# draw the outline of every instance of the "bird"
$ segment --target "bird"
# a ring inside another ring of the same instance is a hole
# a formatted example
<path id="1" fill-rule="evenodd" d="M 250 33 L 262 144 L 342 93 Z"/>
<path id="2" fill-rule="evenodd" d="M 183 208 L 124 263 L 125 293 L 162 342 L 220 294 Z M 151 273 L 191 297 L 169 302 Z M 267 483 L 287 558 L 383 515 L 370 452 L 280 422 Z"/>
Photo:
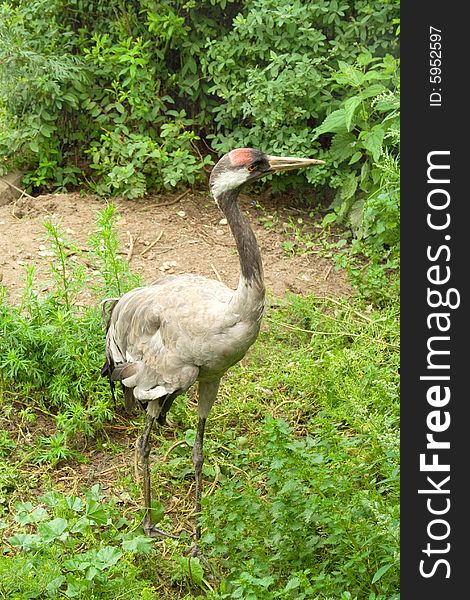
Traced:
<path id="1" fill-rule="evenodd" d="M 113 395 L 115 382 L 121 382 L 126 410 L 131 411 L 138 400 L 147 413 L 145 425 L 136 443 L 136 465 L 140 462 L 143 484 L 144 515 L 142 526 L 145 534 L 152 537 L 161 536 L 178 537 L 156 528 L 151 515 L 151 486 L 149 464 L 151 430 L 155 421 L 162 425 L 166 424 L 166 416 L 176 398 L 189 390 L 193 384 L 198 383 L 198 424 L 192 456 L 195 478 L 195 525 L 193 555 L 198 552 L 197 544 L 201 536 L 199 517 L 201 513 L 203 446 L 206 421 L 216 398 L 222 376 L 244 356 L 257 337 L 265 307 L 265 289 L 261 253 L 249 222 L 238 205 L 237 199 L 242 186 L 277 172 L 323 164 L 319 159 L 273 156 L 252 148 L 236 148 L 224 155 L 213 168 L 209 180 L 210 193 L 226 219 L 236 244 L 240 266 L 238 286 L 234 291 L 220 281 L 193 274 L 164 275 L 147 286 L 132 289 L 119 298 L 110 299 L 107 315 L 105 363 L 101 375 L 108 377 Z"/>

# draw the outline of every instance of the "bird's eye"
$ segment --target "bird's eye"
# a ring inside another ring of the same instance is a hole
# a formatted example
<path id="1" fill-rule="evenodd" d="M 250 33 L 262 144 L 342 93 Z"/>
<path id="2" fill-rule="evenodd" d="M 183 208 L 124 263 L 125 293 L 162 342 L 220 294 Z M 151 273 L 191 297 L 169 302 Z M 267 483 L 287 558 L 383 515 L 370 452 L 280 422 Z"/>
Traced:
<path id="1" fill-rule="evenodd" d="M 251 172 L 258 170 L 259 170 L 260 165 L 260 161 L 256 161 L 252 163 L 248 166 L 248 171 Z"/>

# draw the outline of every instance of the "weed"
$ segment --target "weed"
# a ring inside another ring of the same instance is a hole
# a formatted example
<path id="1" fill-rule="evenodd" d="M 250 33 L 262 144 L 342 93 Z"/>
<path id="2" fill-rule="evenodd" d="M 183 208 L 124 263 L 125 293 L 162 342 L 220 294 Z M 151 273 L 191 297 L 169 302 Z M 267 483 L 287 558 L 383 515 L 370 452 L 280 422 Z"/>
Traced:
<path id="1" fill-rule="evenodd" d="M 339 598 L 346 597 L 390 599 L 397 596 L 398 558 L 398 357 L 396 311 L 379 313 L 331 299 L 304 299 L 291 295 L 283 308 L 268 313 L 269 331 L 263 335 L 247 366 L 239 366 L 229 378 L 227 394 L 236 399 L 237 426 L 215 414 L 217 447 L 230 447 L 228 463 L 222 451 L 208 452 L 208 460 L 217 461 L 223 476 L 221 485 L 205 498 L 203 517 L 207 530 L 203 538 L 205 549 L 217 558 L 224 577 L 220 592 L 221 598 Z"/>
<path id="2" fill-rule="evenodd" d="M 135 599 L 146 588 L 148 600 L 156 598 L 152 591 L 153 587 L 140 568 L 133 565 L 135 556 L 153 553 L 153 541 L 138 532 L 134 521 L 123 517 L 114 502 L 105 502 L 97 485 L 80 496 L 64 495 L 52 491 L 39 498 L 40 504 L 36 506 L 29 502 L 16 502 L 14 509 L 14 518 L 18 527 L 17 532 L 5 539 L 13 555 L 0 558 L 1 590 L 5 597 L 31 598 L 36 597 L 55 597 L 104 598 L 109 597 Z"/>
<path id="3" fill-rule="evenodd" d="M 108 295 L 119 295 L 137 283 L 138 279 L 129 272 L 127 264 L 118 254 L 118 241 L 114 226 L 116 218 L 114 206 L 110 205 L 98 214 L 96 230 L 90 238 L 90 249 L 87 259 L 101 275 L 101 284 L 95 284 L 96 306 L 84 308 L 77 307 L 77 297 L 88 283 L 84 265 L 77 261 L 81 255 L 76 245 L 64 238 L 57 225 L 47 220 L 45 224 L 52 253 L 51 269 L 52 291 L 42 298 L 35 291 L 33 270 L 28 272 L 27 283 L 19 306 L 9 305 L 3 293 L 0 305 L 0 318 L 3 334 L 0 340 L 0 370 L 3 383 L 20 396 L 31 397 L 32 402 L 45 409 L 56 422 L 57 433 L 39 439 L 34 450 L 34 461 L 54 463 L 78 456 L 71 444 L 76 446 L 80 438 L 93 436 L 112 416 L 111 400 L 106 382 L 99 377 L 104 349 L 104 337 L 98 300 Z M 21 410 L 21 417 L 28 422 L 33 422 L 32 407 Z"/>
<path id="4" fill-rule="evenodd" d="M 286 253 L 293 255 L 300 255 L 311 252 L 317 243 L 317 236 L 315 236 L 307 229 L 302 217 L 298 217 L 295 219 L 290 217 L 288 221 L 284 226 L 284 230 L 287 240 L 283 242 L 282 246 Z"/>

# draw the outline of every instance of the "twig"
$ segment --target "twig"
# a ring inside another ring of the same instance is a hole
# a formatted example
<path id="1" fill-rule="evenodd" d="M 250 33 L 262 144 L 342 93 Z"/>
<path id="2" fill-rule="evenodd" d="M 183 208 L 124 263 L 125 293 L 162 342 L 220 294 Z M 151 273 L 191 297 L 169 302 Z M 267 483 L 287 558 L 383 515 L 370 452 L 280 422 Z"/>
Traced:
<path id="1" fill-rule="evenodd" d="M 123 463 L 121 463 L 108 468 L 102 471 L 96 473 L 97 476 L 102 476 L 106 474 L 110 473 L 114 471 L 127 466 L 127 462 Z"/>
<path id="2" fill-rule="evenodd" d="M 217 240 L 207 233 L 207 232 L 201 230 L 200 229 L 199 234 L 201 237 L 206 243 L 220 245 L 228 248 L 232 248 L 233 244 L 226 243 Z"/>
<path id="3" fill-rule="evenodd" d="M 213 264 L 211 262 L 211 267 L 215 274 L 218 280 L 222 283 L 222 280 L 218 272 Z"/>
<path id="4" fill-rule="evenodd" d="M 13 202 L 10 212 L 13 217 L 18 220 L 21 220 L 16 214 L 17 203 L 21 200 L 23 196 L 21 196 Z"/>
<path id="5" fill-rule="evenodd" d="M 142 256 L 148 251 L 156 245 L 161 238 L 163 234 L 163 230 L 162 229 L 160 233 L 157 237 L 153 242 L 140 253 L 140 256 Z"/>
<path id="6" fill-rule="evenodd" d="M 179 246 L 170 246 L 164 247 L 157 251 L 155 252 L 159 255 L 174 250 L 178 247 L 178 248 L 186 244 L 192 244 L 197 243 L 200 241 L 198 240 L 189 240 L 181 242 L 177 245 Z"/>
<path id="7" fill-rule="evenodd" d="M 330 265 L 326 272 L 324 276 L 324 280 L 328 280 L 327 279 L 333 267 L 333 265 Z"/>
<path id="8" fill-rule="evenodd" d="M 134 431 L 139 429 L 139 427 L 138 426 L 126 425 L 114 425 L 108 424 L 104 427 L 107 429 L 112 429 L 120 431 Z"/>
<path id="9" fill-rule="evenodd" d="M 164 207 L 173 205 L 177 203 L 185 197 L 185 196 L 192 190 L 188 189 L 180 195 L 175 199 L 171 201 L 165 203 L 157 204 L 157 207 Z"/>
<path id="10" fill-rule="evenodd" d="M 219 480 L 220 470 L 220 469 L 217 463 L 215 465 L 215 477 L 212 483 L 210 488 L 206 494 L 204 495 L 209 496 L 213 493 L 213 492 Z"/>
<path id="11" fill-rule="evenodd" d="M 72 258 L 77 260 L 75 261 L 81 261 L 86 266 L 91 269 L 95 269 L 95 265 L 81 256 L 77 256 L 77 252 L 76 252 L 72 250 L 66 253 L 66 258 Z"/>
<path id="12" fill-rule="evenodd" d="M 6 183 L 6 184 L 22 194 L 22 196 L 25 196 L 30 199 L 34 199 L 34 197 L 30 195 L 24 190 L 16 186 L 10 182 L 5 179 L 2 179 L 3 182 Z"/>
<path id="13" fill-rule="evenodd" d="M 344 305 L 343 303 L 330 296 L 323 297 L 319 296 L 314 296 L 312 297 L 321 300 L 326 300 L 336 304 L 337 305 L 341 307 L 345 306 Z M 352 309 L 348 304 L 347 308 L 353 312 L 355 314 L 361 318 L 371 323 L 375 320 L 354 309 Z"/>
<path id="14" fill-rule="evenodd" d="M 287 324 L 288 323 L 278 322 L 279 325 L 288 329 L 301 332 L 308 333 L 314 335 L 339 335 L 341 336 L 356 337 L 358 338 L 365 334 L 359 334 L 351 332 L 344 331 L 332 332 L 320 331 L 316 331 L 308 330 Z M 399 348 L 399 345 L 392 343 L 385 342 L 384 340 L 378 340 L 370 336 L 365 336 L 377 343 L 382 343 L 387 346 L 392 347 Z M 265 317 L 265 319 L 273 323 L 275 322 L 274 320 L 269 318 L 270 317 Z"/>
<path id="15" fill-rule="evenodd" d="M 287 404 L 293 404 L 297 403 L 297 400 L 285 400 L 281 402 L 276 406 L 274 407 L 273 412 L 278 411 L 280 408 L 281 407 Z"/>
<path id="16" fill-rule="evenodd" d="M 294 326 L 288 324 L 283 322 L 277 322 L 277 324 L 281 326 L 291 330 L 298 331 L 315 335 L 340 335 L 356 337 L 359 337 L 363 334 L 358 334 L 344 331 L 334 332 L 317 331 L 309 330 Z M 275 323 L 274 319 L 270 319 L 268 316 L 264 318 L 269 321 Z"/>
<path id="17" fill-rule="evenodd" d="M 187 444 L 186 440 L 178 440 L 178 441 L 171 445 L 169 449 L 166 451 L 161 460 L 164 462 L 167 460 L 168 456 L 171 452 L 172 450 L 178 446 L 183 444 Z"/>
<path id="18" fill-rule="evenodd" d="M 129 250 L 127 254 L 127 261 L 129 264 L 132 258 L 134 247 L 134 239 L 130 231 L 127 231 L 127 233 L 129 237 Z"/>

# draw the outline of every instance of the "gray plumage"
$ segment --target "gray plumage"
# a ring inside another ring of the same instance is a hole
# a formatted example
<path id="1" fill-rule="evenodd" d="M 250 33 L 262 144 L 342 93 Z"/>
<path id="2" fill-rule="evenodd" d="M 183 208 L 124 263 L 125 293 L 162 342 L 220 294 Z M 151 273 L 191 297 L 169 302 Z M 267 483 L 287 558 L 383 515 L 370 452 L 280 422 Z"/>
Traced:
<path id="1" fill-rule="evenodd" d="M 139 400 L 147 410 L 147 422 L 137 444 L 143 470 L 145 507 L 144 530 L 148 535 L 168 535 L 154 527 L 150 515 L 150 478 L 148 460 L 150 449 L 150 432 L 155 419 L 162 423 L 175 398 L 198 382 L 198 403 L 199 423 L 193 454 L 193 462 L 196 474 L 196 513 L 200 512 L 203 435 L 206 419 L 215 400 L 221 378 L 225 372 L 242 358 L 258 336 L 265 303 L 265 291 L 260 251 L 248 221 L 239 208 L 237 202 L 238 191 L 242 185 L 276 171 L 322 163 L 318 160 L 287 157 L 273 157 L 252 149 L 237 149 L 224 156 L 213 169 L 210 180 L 211 191 L 219 207 L 226 217 L 237 246 L 241 270 L 238 287 L 234 291 L 218 281 L 195 275 L 173 275 L 163 276 L 148 286 L 135 289 L 125 294 L 111 306 L 106 339 L 106 362 L 102 374 L 108 376 L 112 387 L 115 381 L 120 381 L 124 390 L 126 408 L 130 409 L 135 399 Z M 196 545 L 201 533 L 196 524 Z"/>

